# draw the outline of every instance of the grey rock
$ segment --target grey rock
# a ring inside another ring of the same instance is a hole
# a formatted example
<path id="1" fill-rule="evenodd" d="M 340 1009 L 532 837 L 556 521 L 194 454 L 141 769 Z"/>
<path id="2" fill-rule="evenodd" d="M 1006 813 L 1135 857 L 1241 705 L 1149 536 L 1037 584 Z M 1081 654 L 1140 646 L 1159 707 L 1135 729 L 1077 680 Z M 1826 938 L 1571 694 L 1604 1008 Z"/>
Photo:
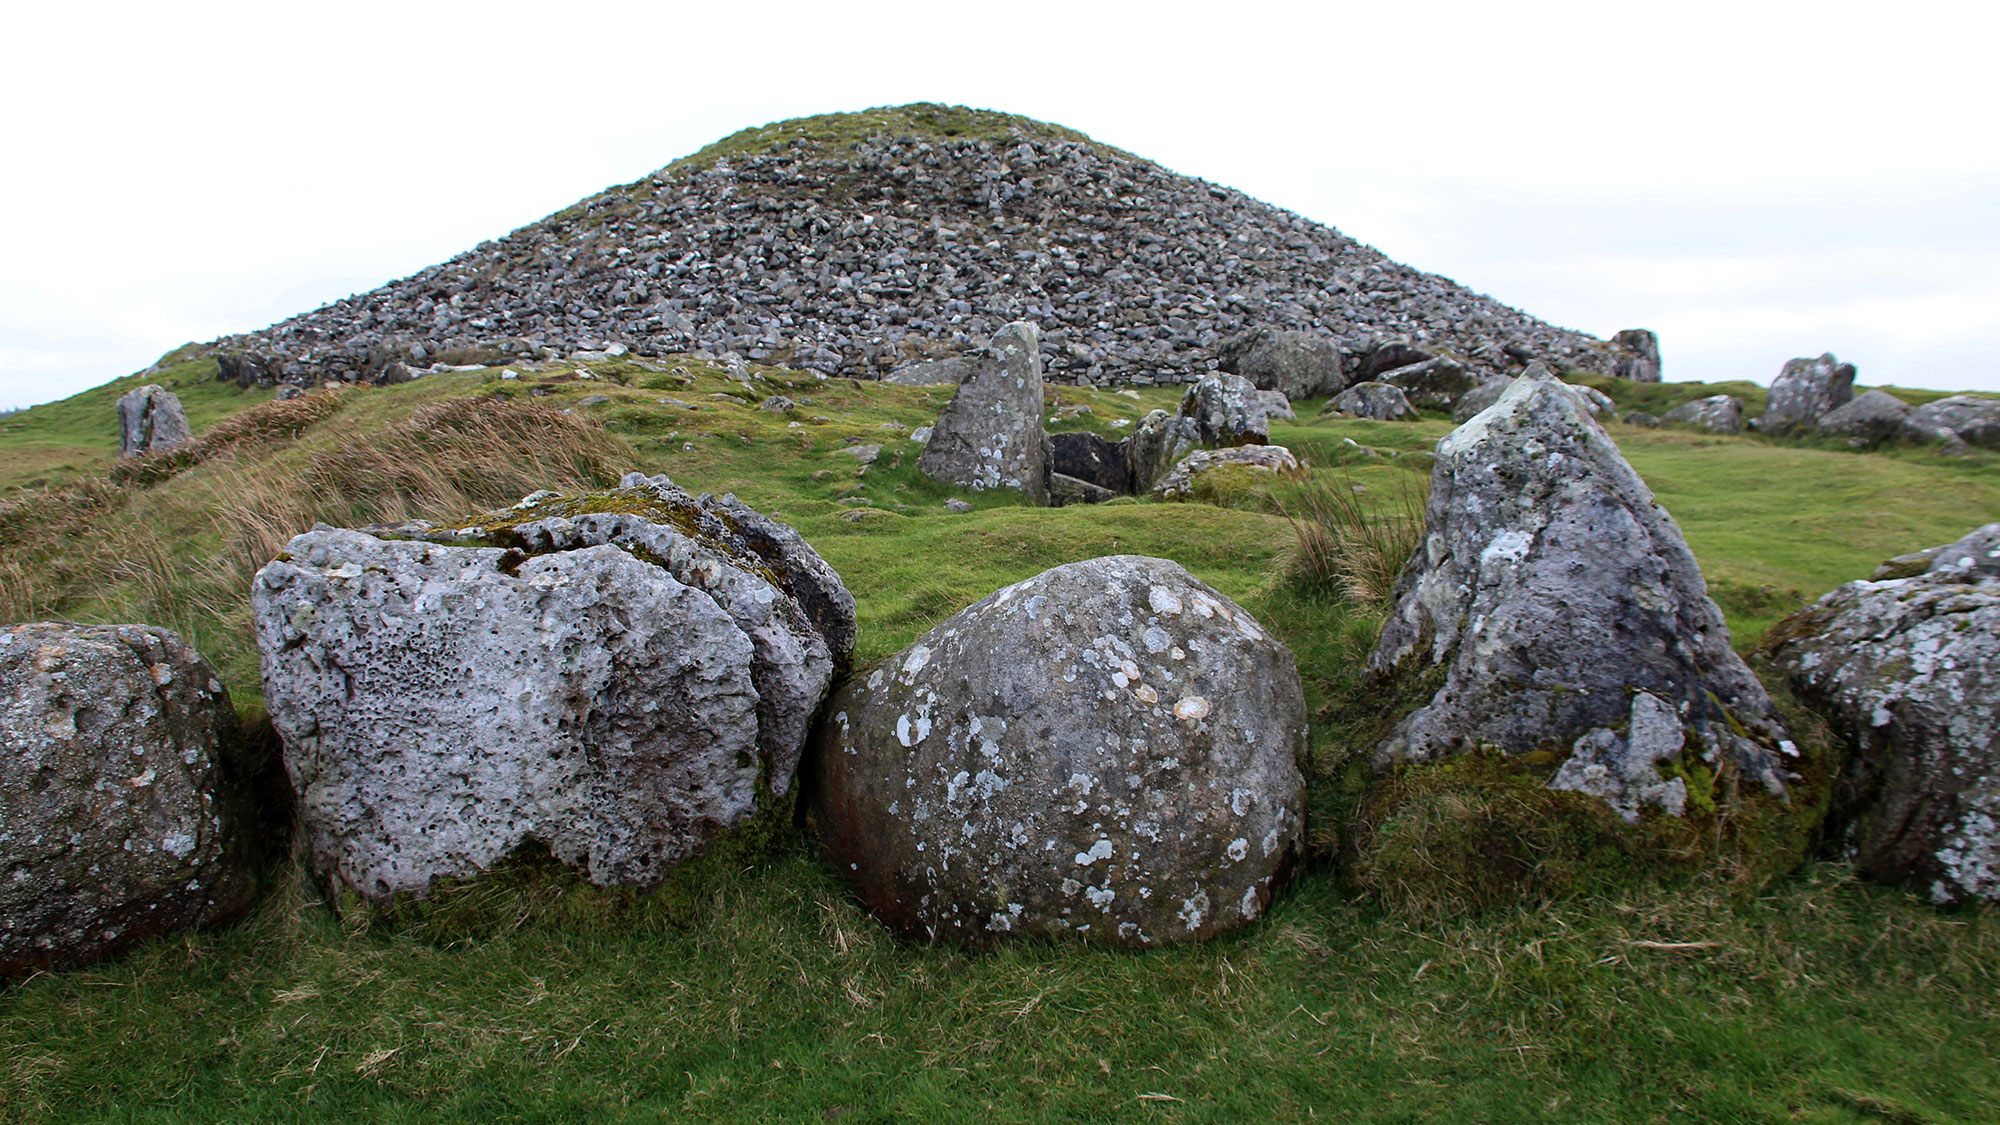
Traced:
<path id="1" fill-rule="evenodd" d="M 1871 390 L 1855 397 L 1844 405 L 1820 417 L 1816 424 L 1817 430 L 1824 435 L 1849 438 L 1868 447 L 1895 440 L 1906 432 L 1906 422 L 1912 411 L 1906 403 L 1883 391 Z"/>
<path id="2" fill-rule="evenodd" d="M 90 963 L 154 936 L 228 920 L 247 906 L 255 891 L 249 780 L 230 697 L 212 668 L 174 633 L 150 626 L 42 623 L 0 626 L 0 873 L 0 978 Z"/>
<path id="3" fill-rule="evenodd" d="M 944 359 L 919 361 L 897 367 L 883 376 L 882 382 L 908 386 L 960 385 L 972 377 L 978 369 L 978 360 L 973 357 L 953 357 Z"/>
<path id="4" fill-rule="evenodd" d="M 1197 446 L 1201 437 L 1193 420 L 1178 414 L 1171 415 L 1155 409 L 1135 424 L 1132 434 L 1124 441 L 1132 494 L 1144 494 Z"/>
<path id="5" fill-rule="evenodd" d="M 1766 647 L 1800 699 L 1826 717 L 1851 751 L 1845 773 L 1860 801 L 1837 811 L 1864 875 L 1915 889 L 1941 905 L 1975 901 L 2000 902 L 2000 551 L 2000 522 L 1979 528 L 1954 544 L 1890 561 L 1875 579 L 1847 583 L 1774 628 Z"/>
<path id="6" fill-rule="evenodd" d="M 1455 423 L 1462 424 L 1497 401 L 1512 383 L 1512 378 L 1498 378 L 1482 381 L 1461 395 L 1452 407 L 1452 417 Z"/>
<path id="7" fill-rule="evenodd" d="M 1131 473 L 1124 443 L 1110 441 L 1096 434 L 1086 432 L 1057 433 L 1050 436 L 1050 472 L 1089 483 L 1116 496 L 1131 493 Z"/>
<path id="8" fill-rule="evenodd" d="M 1661 367 L 1657 335 L 1648 329 L 1628 329 L 1617 332 L 1610 341 L 1616 362 L 1612 374 L 1617 377 L 1637 382 L 1661 382 Z"/>
<path id="9" fill-rule="evenodd" d="M 610 396 L 600 394 L 586 396 L 576 402 L 577 407 L 590 407 L 604 404 L 611 401 Z"/>
<path id="10" fill-rule="evenodd" d="M 1338 343 L 1327 337 L 1306 332 L 1263 327 L 1250 329 L 1222 341 L 1215 350 L 1220 370 L 1247 378 L 1260 390 L 1277 391 L 1290 400 L 1335 394 L 1345 386 Z"/>
<path id="11" fill-rule="evenodd" d="M 1725 394 L 1693 400 L 1673 408 L 1660 418 L 1663 423 L 1687 425 L 1720 434 L 1740 434 L 1744 427 L 1742 401 L 1734 396 Z"/>
<path id="12" fill-rule="evenodd" d="M 1391 371 L 1424 363 L 1437 357 L 1434 352 L 1402 341 L 1391 341 L 1373 347 L 1357 367 L 1352 382 L 1369 381 L 1379 381 L 1381 376 Z"/>
<path id="13" fill-rule="evenodd" d="M 1602 391 L 1586 385 L 1565 383 L 1564 386 L 1577 397 L 1588 413 L 1595 417 L 1616 417 L 1616 402 Z"/>
<path id="14" fill-rule="evenodd" d="M 1153 496 L 1164 499 L 1185 499 L 1192 496 L 1197 479 L 1205 472 L 1223 466 L 1236 466 L 1256 472 L 1293 477 L 1303 473 L 1300 464 L 1289 450 L 1282 446 L 1262 445 L 1195 451 L 1183 459 L 1159 482 L 1150 491 Z"/>
<path id="15" fill-rule="evenodd" d="M 176 395 L 155 384 L 149 384 L 124 394 L 117 402 L 121 436 L 120 456 L 130 456 L 173 449 L 193 442 L 192 434 L 182 406 Z"/>
<path id="16" fill-rule="evenodd" d="M 1401 388 L 1386 383 L 1364 382 L 1347 388 L 1329 402 L 1327 409 L 1358 417 L 1384 421 L 1415 420 L 1418 415 Z"/>
<path id="17" fill-rule="evenodd" d="M 1478 385 L 1483 379 L 1459 363 L 1447 357 L 1433 357 L 1422 362 L 1394 369 L 1379 376 L 1376 381 L 1398 387 L 1413 407 L 1450 412 L 1460 397 Z"/>
<path id="18" fill-rule="evenodd" d="M 1222 372 L 1212 372 L 1202 376 L 1184 397 L 1178 413 L 1193 423 L 1197 441 L 1207 445 L 1232 446 L 1265 443 L 1268 435 L 1268 404 L 1261 398 L 1255 385 L 1243 377 Z"/>
<path id="19" fill-rule="evenodd" d="M 876 443 L 864 443 L 839 448 L 835 452 L 852 457 L 864 464 L 872 464 L 880 457 L 882 446 Z"/>
<path id="20" fill-rule="evenodd" d="M 1848 403 L 1853 397 L 1852 386 L 1856 373 L 1853 365 L 1840 363 L 1830 352 L 1815 359 L 1796 358 L 1787 362 L 1771 385 L 1765 412 L 1753 424 L 1758 431 L 1773 436 L 1785 436 L 1810 430 L 1822 416 Z"/>
<path id="21" fill-rule="evenodd" d="M 1048 481 L 1049 505 L 1056 507 L 1101 503 L 1117 498 L 1120 494 L 1091 482 L 1057 472 L 1051 472 Z"/>
<path id="22" fill-rule="evenodd" d="M 1991 448 L 2000 447 L 2000 400 L 1963 395 L 1934 400 L 1911 411 L 1906 424 L 1907 432 L 1919 440 L 1951 442 L 1955 440 L 1969 446 Z"/>
<path id="23" fill-rule="evenodd" d="M 252 604 L 269 711 L 281 736 L 317 869 L 371 901 L 424 892 L 435 878 L 475 876 L 531 839 L 599 885 L 653 886 L 756 812 L 759 777 L 776 794 L 788 792 L 812 715 L 853 639 L 851 597 L 796 534 L 730 498 L 693 500 L 668 480 L 633 476 L 615 494 L 535 499 L 478 525 L 504 545 L 471 547 L 322 528 L 298 537 L 253 581 Z"/>
<path id="24" fill-rule="evenodd" d="M 962 384 L 939 418 L 919 460 L 919 470 L 938 481 L 978 490 L 1001 488 L 1020 490 L 1035 504 L 1046 504 L 1046 438 L 1044 430 L 1044 392 L 1038 330 L 1031 322 L 1010 323 L 993 337 L 988 354 L 981 357 L 974 373 Z"/>
<path id="25" fill-rule="evenodd" d="M 1647 764 L 1660 760 L 1666 742 L 1713 765 L 1726 759 L 1746 777 L 1782 794 L 1784 756 L 1796 752 L 1761 685 L 1731 648 L 1726 626 L 1677 527 L 1572 393 L 1541 365 L 1532 365 L 1496 404 L 1442 439 L 1437 448 L 1424 544 L 1407 563 L 1394 591 L 1394 609 L 1369 664 L 1377 677 L 1441 674 L 1441 686 L 1375 749 L 1376 763 L 1431 761 L 1481 748 L 1517 755 L 1542 750 L 1568 753 L 1556 784 L 1595 793 L 1628 816 L 1649 803 L 1674 812 L 1679 798 Z M 1671 739 L 1655 705 L 1636 700 L 1647 693 L 1678 722 L 1682 740 Z"/>
<path id="26" fill-rule="evenodd" d="M 769 412 L 781 414 L 789 414 L 795 409 L 796 403 L 785 395 L 772 395 L 760 402 L 760 409 Z"/>
<path id="27" fill-rule="evenodd" d="M 398 385 L 410 382 L 420 377 L 420 373 L 400 361 L 391 361 L 384 364 L 371 381 L 379 385 Z"/>
<path id="28" fill-rule="evenodd" d="M 1273 390 L 1259 391 L 1258 397 L 1267 421 L 1275 419 L 1297 422 L 1297 416 L 1286 396 L 1280 392 Z"/>
<path id="29" fill-rule="evenodd" d="M 920 445 L 928 442 L 934 433 L 934 426 L 926 425 L 913 429 L 909 436 L 911 441 Z"/>
<path id="30" fill-rule="evenodd" d="M 301 397 L 304 392 L 300 386 L 285 384 L 277 387 L 273 398 L 278 401 L 283 401 Z"/>
<path id="31" fill-rule="evenodd" d="M 974 505 L 962 499 L 952 496 L 945 501 L 945 508 L 955 513 L 966 513 L 974 510 Z"/>
<path id="32" fill-rule="evenodd" d="M 856 884 L 867 907 L 900 932 L 984 944 L 1009 936 L 1073 937 L 1125 947 L 1202 940 L 1260 917 L 1297 849 L 1304 793 L 1297 760 L 1305 750 L 1306 713 L 1292 654 L 1247 613 L 1170 561 L 1119 555 L 1061 566 L 995 593 L 934 629 L 881 666 L 839 687 L 816 734 L 814 816 L 832 864 Z"/>

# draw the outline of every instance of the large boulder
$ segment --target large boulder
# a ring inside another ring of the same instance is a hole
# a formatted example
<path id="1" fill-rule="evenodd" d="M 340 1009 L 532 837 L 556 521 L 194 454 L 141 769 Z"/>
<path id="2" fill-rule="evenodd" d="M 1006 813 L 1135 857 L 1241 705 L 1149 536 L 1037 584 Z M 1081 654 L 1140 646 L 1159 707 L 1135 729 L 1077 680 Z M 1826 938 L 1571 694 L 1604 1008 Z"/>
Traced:
<path id="1" fill-rule="evenodd" d="M 1963 395 L 1935 400 L 1913 409 L 1906 420 L 1906 432 L 1919 440 L 1961 442 L 1971 446 L 2000 447 L 2000 400 Z"/>
<path id="2" fill-rule="evenodd" d="M 1181 414 L 1170 415 L 1160 410 L 1153 410 L 1140 420 L 1124 443 L 1131 491 L 1135 494 L 1144 494 L 1200 443 L 1200 435 L 1193 420 Z"/>
<path id="3" fill-rule="evenodd" d="M 1131 493 L 1131 472 L 1124 443 L 1112 441 L 1088 432 L 1058 433 L 1050 436 L 1050 472 L 1083 481 L 1116 495 Z"/>
<path id="4" fill-rule="evenodd" d="M 1459 397 L 1452 407 L 1453 423 L 1462 424 L 1497 401 L 1512 383 L 1512 378 L 1502 377 L 1482 381 Z"/>
<path id="5" fill-rule="evenodd" d="M 1662 376 L 1657 334 L 1648 329 L 1628 329 L 1617 332 L 1610 342 L 1615 358 L 1613 375 L 1636 382 L 1660 383 Z"/>
<path id="6" fill-rule="evenodd" d="M 1199 442 L 1206 445 L 1235 446 L 1264 443 L 1268 437 L 1268 417 L 1270 405 L 1247 378 L 1222 372 L 1211 372 L 1202 376 L 1185 395 L 1178 413 L 1192 422 Z"/>
<path id="7" fill-rule="evenodd" d="M 1783 436 L 1808 431 L 1824 416 L 1849 402 L 1853 396 L 1852 386 L 1856 373 L 1853 365 L 1840 363 L 1830 352 L 1817 358 L 1796 358 L 1788 361 L 1770 387 L 1765 412 L 1753 424 L 1758 431 L 1773 436 Z"/>
<path id="8" fill-rule="evenodd" d="M 1743 402 L 1735 396 L 1724 394 L 1693 400 L 1670 409 L 1661 419 L 1662 423 L 1686 425 L 1720 434 L 1740 434 L 1744 427 Z"/>
<path id="9" fill-rule="evenodd" d="M 1193 495 L 1197 479 L 1207 472 L 1233 466 L 1244 471 L 1276 477 L 1297 477 L 1303 473 L 1301 465 L 1289 450 L 1282 446 L 1264 445 L 1211 450 L 1196 450 L 1180 462 L 1150 490 L 1151 495 L 1164 499 L 1186 499 Z"/>
<path id="10" fill-rule="evenodd" d="M 1414 420 L 1419 415 L 1401 388 L 1386 383 L 1374 382 L 1362 382 L 1349 387 L 1333 398 L 1324 409 L 1361 418 L 1385 421 Z"/>
<path id="11" fill-rule="evenodd" d="M 1852 751 L 1846 775 L 1857 800 L 1844 816 L 1860 870 L 1874 878 L 1920 890 L 1938 904 L 2000 900 L 2000 522 L 1983 526 L 1954 544 L 1888 563 L 1872 580 L 1849 582 L 1774 628 L 1765 646 L 1801 700 L 1825 716 Z"/>
<path id="12" fill-rule="evenodd" d="M 979 365 L 977 358 L 960 356 L 941 359 L 915 361 L 895 368 L 882 377 L 881 382 L 907 386 L 960 385 L 978 371 Z"/>
<path id="13" fill-rule="evenodd" d="M 0 978 L 89 963 L 157 935 L 228 920 L 248 905 L 256 886 L 250 791 L 230 696 L 209 664 L 170 630 L 138 625 L 91 626 L 48 622 L 0 626 L 0 874 Z"/>
<path id="14" fill-rule="evenodd" d="M 1817 419 L 1816 428 L 1821 434 L 1846 438 L 1861 445 L 1872 446 L 1895 440 L 1906 432 L 1906 423 L 1912 409 L 1905 403 L 1884 391 L 1870 390 Z"/>
<path id="15" fill-rule="evenodd" d="M 166 450 L 189 444 L 193 438 L 184 410 L 177 396 L 157 384 L 148 384 L 121 396 L 117 403 L 120 428 L 120 456 L 129 456 Z"/>
<path id="16" fill-rule="evenodd" d="M 1566 385 L 1535 364 L 1491 407 L 1442 439 L 1437 448 L 1423 545 L 1406 565 L 1393 593 L 1394 609 L 1369 663 L 1372 675 L 1426 685 L 1423 701 L 1375 749 L 1375 763 L 1426 762 L 1483 749 L 1513 756 L 1537 754 L 1560 765 L 1551 784 L 1595 794 L 1630 819 L 1646 804 L 1679 814 L 1688 798 L 1683 780 L 1662 776 L 1656 765 L 1694 761 L 1732 768 L 1776 794 L 1785 791 L 1785 757 L 1795 752 L 1764 690 L 1730 646 L 1728 630 L 1677 527 Z"/>
<path id="17" fill-rule="evenodd" d="M 474 876 L 533 841 L 598 885 L 653 886 L 757 812 L 759 792 L 788 793 L 812 717 L 854 639 L 854 604 L 835 574 L 794 532 L 729 498 L 694 500 L 665 478 L 630 475 L 619 489 L 570 499 L 546 492 L 452 530 L 415 523 L 376 532 L 320 528 L 298 537 L 253 582 L 252 605 L 268 709 L 281 738 L 316 864 L 334 883 L 375 902 L 425 892 L 436 879 Z"/>
<path id="18" fill-rule="evenodd" d="M 1064 565 L 996 592 L 932 630 L 895 657 L 837 689 L 815 739 L 814 817 L 828 855 L 876 915 L 902 933 L 985 944 L 1007 935 L 1070 936 L 1128 947 L 1202 939 L 1237 928 L 1262 914 L 1298 846 L 1304 795 L 1298 759 L 1305 749 L 1306 714 L 1292 654 L 1239 607 L 1167 560 L 1119 555 Z"/>
<path id="19" fill-rule="evenodd" d="M 1385 373 L 1425 362 L 1436 357 L 1435 353 L 1404 341 L 1388 341 L 1373 348 L 1360 360 L 1349 383 L 1378 380 Z"/>
<path id="20" fill-rule="evenodd" d="M 1221 370 L 1248 378 L 1258 389 L 1281 392 L 1288 400 L 1330 395 L 1345 387 L 1338 346 L 1332 339 L 1307 332 L 1260 327 L 1246 330 L 1220 343 L 1215 350 Z"/>
<path id="21" fill-rule="evenodd" d="M 995 335 L 990 346 L 940 416 L 920 458 L 918 469 L 935 480 L 977 490 L 1008 488 L 1020 491 L 1036 504 L 1046 504 L 1046 437 L 1044 427 L 1044 391 L 1038 329 L 1030 322 L 1014 322 Z"/>
<path id="22" fill-rule="evenodd" d="M 1454 359 L 1439 356 L 1383 373 L 1376 377 L 1376 381 L 1398 387 L 1414 407 L 1450 412 L 1459 398 L 1484 380 Z"/>

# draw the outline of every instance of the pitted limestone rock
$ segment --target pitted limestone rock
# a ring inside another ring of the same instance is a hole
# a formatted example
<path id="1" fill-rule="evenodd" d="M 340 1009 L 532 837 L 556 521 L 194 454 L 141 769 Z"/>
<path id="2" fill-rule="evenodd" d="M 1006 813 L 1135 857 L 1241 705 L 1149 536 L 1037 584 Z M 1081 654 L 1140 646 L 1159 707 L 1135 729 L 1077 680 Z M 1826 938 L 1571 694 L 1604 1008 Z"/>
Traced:
<path id="1" fill-rule="evenodd" d="M 1196 480 L 1205 472 L 1226 466 L 1233 466 L 1274 476 L 1295 477 L 1303 473 L 1300 463 L 1288 449 L 1281 446 L 1256 445 L 1223 449 L 1195 451 L 1185 458 L 1151 490 L 1151 495 L 1165 499 L 1185 499 L 1193 496 Z"/>
<path id="2" fill-rule="evenodd" d="M 1906 423 L 1906 431 L 1917 440 L 1944 441 L 1949 445 L 1958 442 L 1977 447 L 2000 447 L 2000 400 L 1966 395 L 1957 395 L 1933 401 L 1911 411 Z"/>
<path id="3" fill-rule="evenodd" d="M 1347 388 L 1330 400 L 1325 409 L 1358 417 L 1384 421 L 1413 420 L 1419 416 L 1400 387 L 1378 382 L 1361 382 Z"/>
<path id="4" fill-rule="evenodd" d="M 1198 441 L 1204 445 L 1231 446 L 1265 443 L 1268 435 L 1270 406 L 1250 379 L 1222 372 L 1210 372 L 1199 379 L 1183 398 L 1178 414 L 1192 423 Z"/>
<path id="5" fill-rule="evenodd" d="M 1244 611 L 1170 561 L 1119 555 L 1061 566 L 997 592 L 935 628 L 889 661 L 837 689 L 815 741 L 815 816 L 831 859 L 855 883 L 868 907 L 898 931 L 983 944 L 1008 935 L 1070 936 L 1130 946 L 1205 939 L 1261 916 L 1297 847 L 1301 823 L 1306 714 L 1292 654 Z"/>
<path id="6" fill-rule="evenodd" d="M 1788 361 L 1770 387 L 1765 412 L 1753 423 L 1757 431 L 1774 436 L 1783 436 L 1811 430 L 1820 418 L 1846 404 L 1853 398 L 1852 385 L 1857 371 L 1853 365 L 1840 363 L 1830 352 L 1817 358 L 1796 358 Z"/>
<path id="7" fill-rule="evenodd" d="M 1870 446 L 1893 441 L 1905 434 L 1907 420 L 1911 413 L 1910 406 L 1884 391 L 1869 390 L 1819 418 L 1815 427 L 1821 434 L 1847 438 L 1853 443 Z"/>
<path id="8" fill-rule="evenodd" d="M 936 480 L 978 490 L 1008 488 L 1021 491 L 1037 504 L 1046 504 L 1047 443 L 1044 427 L 1044 391 L 1038 329 L 1030 322 L 1014 322 L 995 335 L 988 350 L 939 417 L 919 459 L 919 470 Z"/>
<path id="9" fill-rule="evenodd" d="M 1371 658 L 1371 672 L 1382 677 L 1440 675 L 1439 686 L 1376 750 L 1376 764 L 1428 761 L 1484 748 L 1512 755 L 1546 751 L 1568 759 L 1554 784 L 1598 794 L 1628 816 L 1647 803 L 1675 812 L 1681 797 L 1651 765 L 1686 751 L 1715 767 L 1724 763 L 1776 793 L 1784 792 L 1784 758 L 1792 746 L 1762 687 L 1730 646 L 1726 626 L 1677 527 L 1572 392 L 1544 368 L 1534 364 L 1495 404 L 1444 438 L 1437 448 L 1424 544 L 1404 568 L 1394 593 L 1395 609 Z"/>
<path id="10" fill-rule="evenodd" d="M 1261 327 L 1250 329 L 1220 342 L 1215 349 L 1220 369 L 1247 378 L 1259 389 L 1279 392 L 1291 400 L 1335 394 L 1345 386 L 1339 347 L 1331 338 L 1307 332 Z"/>
<path id="11" fill-rule="evenodd" d="M 173 632 L 139 625 L 91 626 L 46 622 L 0 626 L 0 977 L 89 963 L 153 936 L 226 920 L 247 905 L 255 887 L 249 816 L 249 782 L 240 763 L 237 721 L 227 692 L 211 667 Z"/>
<path id="12" fill-rule="evenodd" d="M 599 885 L 653 886 L 756 811 L 759 780 L 777 794 L 788 792 L 810 720 L 853 636 L 852 598 L 795 534 L 727 498 L 694 501 L 665 478 L 629 478 L 621 489 L 574 499 L 539 493 L 470 527 L 442 531 L 418 524 L 372 534 L 323 527 L 293 539 L 284 557 L 261 570 L 251 591 L 268 707 L 281 737 L 318 868 L 372 901 L 425 891 L 436 878 L 473 876 L 533 840 Z"/>
<path id="13" fill-rule="evenodd" d="M 1688 425 L 1719 434 L 1740 434 L 1744 427 L 1743 402 L 1734 396 L 1723 394 L 1693 400 L 1670 409 L 1661 419 L 1662 423 Z"/>
<path id="14" fill-rule="evenodd" d="M 130 456 L 175 448 L 193 442 L 192 433 L 183 408 L 177 396 L 158 385 L 148 384 L 121 396 L 117 403 L 121 435 L 120 456 Z"/>
<path id="15" fill-rule="evenodd" d="M 1863 802 L 1846 812 L 1859 867 L 1874 878 L 1918 889 L 1940 905 L 1975 900 L 2000 902 L 2000 684 L 2000 524 L 1995 522 L 1943 548 L 1891 561 L 1875 579 L 1847 583 L 1774 628 L 1768 648 L 1799 698 L 1826 716 L 1852 752 L 1847 772 Z"/>

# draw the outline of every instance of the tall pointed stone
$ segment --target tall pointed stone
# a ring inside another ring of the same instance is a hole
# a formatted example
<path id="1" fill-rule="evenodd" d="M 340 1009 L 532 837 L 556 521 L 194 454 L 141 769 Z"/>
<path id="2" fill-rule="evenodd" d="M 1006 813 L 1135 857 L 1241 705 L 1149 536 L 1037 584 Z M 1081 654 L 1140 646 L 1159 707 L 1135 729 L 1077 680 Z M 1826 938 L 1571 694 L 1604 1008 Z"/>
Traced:
<path id="1" fill-rule="evenodd" d="M 936 480 L 977 490 L 1009 488 L 1021 491 L 1036 504 L 1046 505 L 1047 443 L 1043 420 L 1044 396 L 1038 329 L 1030 321 L 1010 323 L 993 337 L 990 347 L 940 416 L 918 464 L 921 471 Z"/>

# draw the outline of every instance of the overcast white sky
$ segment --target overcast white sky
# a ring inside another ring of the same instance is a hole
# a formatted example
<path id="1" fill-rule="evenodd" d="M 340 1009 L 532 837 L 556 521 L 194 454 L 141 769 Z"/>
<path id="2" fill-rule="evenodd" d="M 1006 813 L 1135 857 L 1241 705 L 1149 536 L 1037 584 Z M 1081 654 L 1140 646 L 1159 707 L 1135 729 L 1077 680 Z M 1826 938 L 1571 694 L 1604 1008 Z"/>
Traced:
<path id="1" fill-rule="evenodd" d="M 1862 382 L 2000 391 L 2000 95 L 1990 55 L 2000 6 L 1973 2 L 1483 3 L 850 5 L 617 3 L 73 3 L 10 10 L 1 79 L 0 408 L 53 400 L 141 368 L 177 344 L 255 328 L 406 274 L 660 166 L 733 130 L 781 118 L 923 100 L 977 105 L 1059 122 L 1183 172 L 1240 188 L 1553 322 L 1602 336 L 1632 325 L 1659 331 L 1667 379 L 1769 379 L 1788 357 L 1831 351 L 1859 366 Z"/>

